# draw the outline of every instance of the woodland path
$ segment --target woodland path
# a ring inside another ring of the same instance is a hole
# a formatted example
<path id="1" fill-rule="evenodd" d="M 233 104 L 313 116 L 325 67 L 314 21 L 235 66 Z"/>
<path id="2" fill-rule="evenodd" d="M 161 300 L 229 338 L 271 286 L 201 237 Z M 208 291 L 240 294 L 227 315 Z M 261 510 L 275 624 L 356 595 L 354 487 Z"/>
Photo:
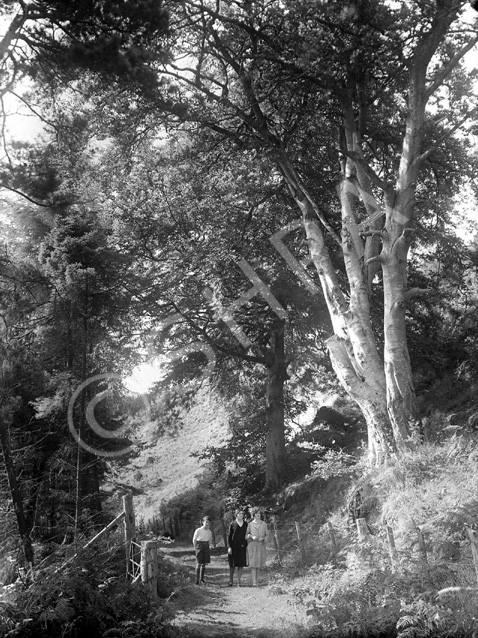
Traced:
<path id="1" fill-rule="evenodd" d="M 220 638 L 306 638 L 312 634 L 312 629 L 307 630 L 307 621 L 304 607 L 298 605 L 276 585 L 267 583 L 272 573 L 267 569 L 261 573 L 261 583 L 259 587 L 252 588 L 250 570 L 245 568 L 241 587 L 228 587 L 229 577 L 227 557 L 224 553 L 217 555 L 214 551 L 206 571 L 206 585 L 195 585 L 195 558 L 192 546 L 175 543 L 160 549 L 166 557 L 186 568 L 192 584 L 184 586 L 172 599 L 170 605 L 175 615 L 174 625 L 189 629 L 191 636 L 203 636 Z"/>

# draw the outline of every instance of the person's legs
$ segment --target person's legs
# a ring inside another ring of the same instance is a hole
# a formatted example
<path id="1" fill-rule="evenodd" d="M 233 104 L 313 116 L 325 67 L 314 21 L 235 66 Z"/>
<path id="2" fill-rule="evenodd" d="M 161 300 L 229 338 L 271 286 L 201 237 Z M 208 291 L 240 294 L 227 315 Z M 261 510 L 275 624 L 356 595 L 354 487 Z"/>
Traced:
<path id="1" fill-rule="evenodd" d="M 229 585 L 231 585 L 233 584 L 233 580 L 234 568 L 235 567 L 231 566 L 229 568 L 229 575 L 230 573 L 229 581 Z"/>
<path id="2" fill-rule="evenodd" d="M 257 584 L 257 568 L 253 567 L 251 568 L 252 576 L 252 582 L 253 586 L 256 586 Z"/>
<path id="3" fill-rule="evenodd" d="M 206 565 L 204 564 L 203 563 L 200 567 L 200 580 L 204 585 L 205 581 L 204 582 L 205 569 Z"/>
<path id="4" fill-rule="evenodd" d="M 241 585 L 241 581 L 243 569 L 242 565 L 241 567 L 236 568 L 238 569 L 237 574 L 238 579 L 238 583 L 239 587 Z M 232 579 L 231 580 L 232 582 Z"/>
<path id="5" fill-rule="evenodd" d="M 198 586 L 200 578 L 200 573 L 201 565 L 198 563 L 196 567 L 196 583 Z"/>

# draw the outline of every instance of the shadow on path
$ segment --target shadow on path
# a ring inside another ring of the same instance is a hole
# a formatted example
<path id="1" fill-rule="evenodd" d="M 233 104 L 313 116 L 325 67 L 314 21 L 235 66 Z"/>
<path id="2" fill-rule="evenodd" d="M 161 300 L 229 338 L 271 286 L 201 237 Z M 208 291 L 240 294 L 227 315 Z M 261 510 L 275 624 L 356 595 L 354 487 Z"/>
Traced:
<path id="1" fill-rule="evenodd" d="M 195 585 L 195 558 L 193 549 L 188 549 L 186 545 L 175 545 L 160 549 L 166 556 L 186 567 L 192 583 L 183 588 L 171 602 L 172 610 L 175 614 L 174 625 L 187 628 L 189 637 L 228 638 L 305 638 L 312 634 L 312 630 L 307 631 L 305 611 L 286 595 L 281 593 L 276 593 L 277 588 L 267 586 L 268 572 L 263 570 L 261 586 L 252 588 L 250 569 L 245 568 L 242 580 L 243 587 L 228 587 L 229 571 L 226 552 L 212 551 L 211 562 L 206 568 L 205 585 Z"/>

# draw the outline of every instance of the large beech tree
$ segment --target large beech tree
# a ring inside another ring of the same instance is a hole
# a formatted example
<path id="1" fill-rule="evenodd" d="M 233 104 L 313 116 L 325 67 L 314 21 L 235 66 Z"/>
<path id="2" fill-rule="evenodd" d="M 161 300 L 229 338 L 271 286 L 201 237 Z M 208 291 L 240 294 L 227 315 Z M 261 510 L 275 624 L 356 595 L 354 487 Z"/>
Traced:
<path id="1" fill-rule="evenodd" d="M 343 387 L 361 408 L 368 425 L 371 461 L 378 462 L 420 440 L 420 425 L 406 336 L 406 306 L 428 291 L 407 284 L 407 261 L 414 233 L 413 223 L 425 200 L 442 193 L 445 175 L 455 188 L 468 179 L 472 166 L 456 133 L 465 134 L 476 113 L 472 89 L 475 72 L 465 72 L 461 61 L 478 43 L 476 18 L 467 3 L 450 0 L 399 3 L 399 7 L 372 0 L 337 3 L 257 1 L 247 2 L 187 0 L 171 14 L 176 61 L 162 71 L 171 80 L 170 93 L 175 91 L 183 119 L 209 128 L 221 139 L 270 158 L 271 166 L 287 184 L 303 223 L 310 252 L 327 303 L 334 331 L 327 343 L 332 365 Z M 383 288 L 383 350 L 371 321 L 371 300 L 376 287 Z M 340 277 L 333 257 L 340 252 L 346 286 Z M 323 175 L 323 189 L 312 176 L 316 170 Z M 330 187 L 334 181 L 339 192 L 336 198 Z M 455 153 L 460 155 L 462 162 L 458 172 Z M 454 193 L 448 182 L 448 196 Z"/>

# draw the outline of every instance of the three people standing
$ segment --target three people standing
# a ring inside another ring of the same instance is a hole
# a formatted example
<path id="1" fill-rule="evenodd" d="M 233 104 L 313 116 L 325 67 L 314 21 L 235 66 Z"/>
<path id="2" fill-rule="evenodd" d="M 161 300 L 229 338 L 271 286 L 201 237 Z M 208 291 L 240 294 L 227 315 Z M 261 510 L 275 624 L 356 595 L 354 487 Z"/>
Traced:
<path id="1" fill-rule="evenodd" d="M 252 519 L 246 522 L 244 509 L 239 508 L 235 510 L 235 518 L 230 525 L 227 538 L 229 571 L 229 586 L 233 586 L 234 571 L 237 567 L 237 576 L 238 586 L 241 586 L 241 580 L 243 572 L 243 568 L 247 566 L 251 567 L 253 587 L 257 587 L 259 578 L 260 570 L 266 566 L 267 553 L 266 549 L 267 531 L 267 524 L 262 520 L 260 507 L 253 507 L 251 513 Z M 196 584 L 204 583 L 204 577 L 206 564 L 210 563 L 210 543 L 213 537 L 210 528 L 210 517 L 204 516 L 202 526 L 194 531 L 193 544 L 196 551 L 197 564 L 196 569 Z"/>

